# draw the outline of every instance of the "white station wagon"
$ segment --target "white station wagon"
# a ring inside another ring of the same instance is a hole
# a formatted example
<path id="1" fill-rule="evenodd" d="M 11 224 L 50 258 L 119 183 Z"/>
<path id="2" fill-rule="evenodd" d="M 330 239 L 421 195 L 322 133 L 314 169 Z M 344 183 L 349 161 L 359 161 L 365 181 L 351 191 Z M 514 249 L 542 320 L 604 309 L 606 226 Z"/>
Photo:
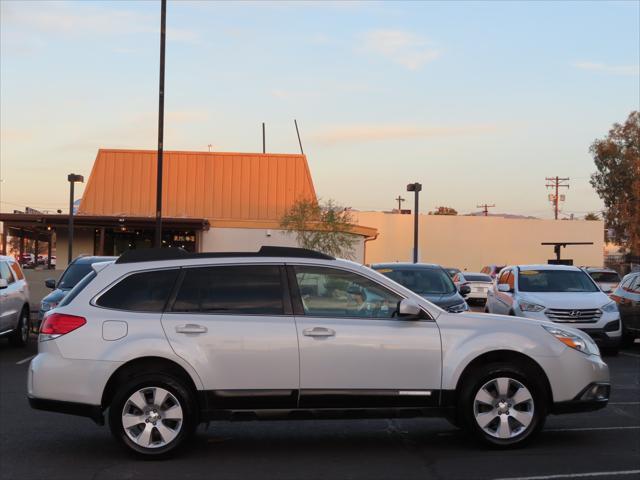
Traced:
<path id="1" fill-rule="evenodd" d="M 265 246 L 257 253 L 189 254 L 178 249 L 128 251 L 114 262 L 94 264 L 93 269 L 44 319 L 39 336 L 39 352 L 29 365 L 28 396 L 33 408 L 87 416 L 102 425 L 106 418 L 116 439 L 128 449 L 148 457 L 168 455 L 182 445 L 199 423 L 215 419 L 429 416 L 442 415 L 491 446 L 510 447 L 528 442 L 542 427 L 547 414 L 593 410 L 606 406 L 610 389 L 608 368 L 593 341 L 579 330 L 546 322 L 469 313 L 450 314 L 370 268 L 307 250 Z"/>

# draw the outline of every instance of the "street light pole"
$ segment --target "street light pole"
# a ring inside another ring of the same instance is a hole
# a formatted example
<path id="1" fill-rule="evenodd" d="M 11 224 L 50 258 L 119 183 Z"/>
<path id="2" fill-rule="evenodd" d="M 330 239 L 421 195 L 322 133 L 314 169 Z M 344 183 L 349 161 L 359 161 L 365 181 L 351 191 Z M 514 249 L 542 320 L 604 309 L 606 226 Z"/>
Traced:
<path id="1" fill-rule="evenodd" d="M 163 165 L 163 140 L 164 118 L 165 60 L 166 15 L 166 0 L 161 0 L 161 28 L 160 32 L 161 36 L 160 47 L 160 68 L 159 91 L 158 139 L 157 160 L 156 206 L 155 243 L 156 248 L 162 247 L 162 187 Z"/>
<path id="2" fill-rule="evenodd" d="M 69 214 L 68 229 L 68 264 L 72 261 L 73 249 L 74 223 L 73 207 L 74 199 L 74 186 L 75 182 L 83 182 L 85 178 L 81 175 L 73 174 L 73 173 L 68 175 L 68 180 L 70 184 Z"/>
<path id="3" fill-rule="evenodd" d="M 407 184 L 407 191 L 414 192 L 415 201 L 414 212 L 414 236 L 413 259 L 413 263 L 418 263 L 418 242 L 419 238 L 418 234 L 419 230 L 419 193 L 422 189 L 422 185 L 418 182 Z"/>

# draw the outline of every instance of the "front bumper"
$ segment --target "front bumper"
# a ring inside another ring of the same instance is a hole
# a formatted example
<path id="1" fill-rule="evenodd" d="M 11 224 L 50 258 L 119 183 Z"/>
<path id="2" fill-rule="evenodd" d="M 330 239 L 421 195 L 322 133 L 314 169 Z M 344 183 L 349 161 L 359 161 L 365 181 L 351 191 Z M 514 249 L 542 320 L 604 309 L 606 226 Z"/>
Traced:
<path id="1" fill-rule="evenodd" d="M 577 329 L 589 335 L 596 343 L 600 347 L 607 348 L 611 348 L 619 346 L 622 338 L 622 331 L 620 317 L 618 313 L 606 313 L 595 323 L 563 322 L 555 321 L 547 317 L 544 312 L 533 312 L 523 311 L 518 308 L 515 315 L 519 316 L 544 321 L 551 322 L 561 328 L 566 326 Z"/>
<path id="2" fill-rule="evenodd" d="M 607 406 L 610 395 L 610 391 L 611 387 L 609 383 L 605 382 L 593 382 L 583 389 L 573 400 L 554 403 L 551 413 L 555 414 L 576 413 L 593 411 L 605 408 Z"/>

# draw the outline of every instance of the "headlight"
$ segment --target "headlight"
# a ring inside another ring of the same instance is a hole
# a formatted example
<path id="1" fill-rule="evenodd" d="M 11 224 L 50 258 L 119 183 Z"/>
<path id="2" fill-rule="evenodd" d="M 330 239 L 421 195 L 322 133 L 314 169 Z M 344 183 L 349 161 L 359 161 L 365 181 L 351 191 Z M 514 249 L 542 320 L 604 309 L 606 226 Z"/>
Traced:
<path id="1" fill-rule="evenodd" d="M 48 303 L 50 302 L 41 302 L 41 310 L 46 312 L 56 307 L 58 303 L 56 302 Z"/>
<path id="2" fill-rule="evenodd" d="M 452 313 L 460 313 L 469 310 L 468 304 L 467 303 L 463 301 L 464 302 L 447 307 L 447 311 L 451 312 Z"/>
<path id="3" fill-rule="evenodd" d="M 599 349 L 593 340 L 587 336 L 584 337 L 563 329 L 552 326 L 543 325 L 544 329 L 560 341 L 569 347 L 577 350 L 583 353 L 593 355 L 600 355 Z"/>
<path id="4" fill-rule="evenodd" d="M 601 310 L 605 312 L 613 313 L 617 313 L 618 311 L 618 307 L 616 303 L 612 301 L 601 307 Z"/>
<path id="5" fill-rule="evenodd" d="M 519 306 L 522 311 L 531 312 L 539 312 L 544 310 L 546 306 L 544 306 L 537 304 L 524 301 L 520 301 Z"/>

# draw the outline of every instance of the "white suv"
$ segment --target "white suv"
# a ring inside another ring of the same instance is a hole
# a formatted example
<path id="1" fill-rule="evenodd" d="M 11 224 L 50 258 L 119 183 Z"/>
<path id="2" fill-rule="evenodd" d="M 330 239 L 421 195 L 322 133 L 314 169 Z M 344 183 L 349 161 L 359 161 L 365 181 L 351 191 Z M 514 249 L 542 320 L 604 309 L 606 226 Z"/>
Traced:
<path id="1" fill-rule="evenodd" d="M 114 262 L 98 264 L 44 319 L 39 336 L 39 352 L 29 365 L 28 392 L 31 407 L 86 416 L 104 424 L 105 410 L 112 433 L 127 448 L 145 456 L 163 456 L 175 450 L 192 434 L 198 423 L 216 419 L 373 417 L 444 415 L 488 444 L 506 448 L 529 441 L 542 427 L 546 414 L 593 410 L 606 406 L 610 388 L 608 368 L 592 340 L 580 331 L 543 321 L 513 320 L 476 314 L 449 314 L 386 277 L 364 266 L 306 250 L 265 246 L 257 253 L 192 254 L 176 249 L 130 251 Z"/>
<path id="2" fill-rule="evenodd" d="M 0 337 L 8 336 L 10 342 L 13 346 L 22 347 L 26 346 L 29 340 L 30 324 L 29 289 L 23 272 L 17 261 L 12 257 L 0 255 Z"/>
<path id="3" fill-rule="evenodd" d="M 570 325 L 587 333 L 608 353 L 615 354 L 619 348 L 622 334 L 620 316 L 617 305 L 599 287 L 587 273 L 577 267 L 556 265 L 520 265 L 506 267 L 500 273 L 488 294 L 485 312 L 491 313 L 524 317 L 541 320 L 549 320 L 557 324 Z"/>

